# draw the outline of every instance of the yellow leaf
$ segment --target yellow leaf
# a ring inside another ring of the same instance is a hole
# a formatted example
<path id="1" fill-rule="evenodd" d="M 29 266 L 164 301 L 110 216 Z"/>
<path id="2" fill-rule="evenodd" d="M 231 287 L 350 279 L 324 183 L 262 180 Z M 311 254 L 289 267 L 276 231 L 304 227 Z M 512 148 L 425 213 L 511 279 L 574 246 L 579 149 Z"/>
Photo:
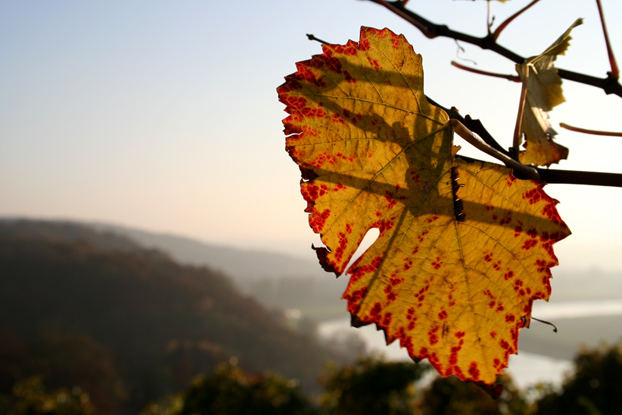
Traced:
<path id="1" fill-rule="evenodd" d="M 568 149 L 554 142 L 553 138 L 556 134 L 549 121 L 548 113 L 557 105 L 564 102 L 561 85 L 562 81 L 553 65 L 558 55 L 564 54 L 569 45 L 571 30 L 582 23 L 582 19 L 577 19 L 551 46 L 541 54 L 528 59 L 524 64 L 517 65 L 517 70 L 522 81 L 527 90 L 526 103 L 523 117 L 521 130 L 525 138 L 525 150 L 520 155 L 520 161 L 525 164 L 542 165 L 550 165 L 568 157 Z"/>
<path id="2" fill-rule="evenodd" d="M 326 248 L 315 248 L 324 268 L 341 275 L 368 230 L 376 227 L 381 233 L 371 247 L 346 270 L 351 280 L 343 295 L 354 324 L 374 323 L 383 330 L 389 343 L 397 339 L 414 360 L 427 358 L 442 375 L 456 374 L 459 378 L 491 383 L 507 364 L 508 355 L 517 351 L 518 329 L 529 323 L 532 301 L 549 298 L 549 268 L 557 263 L 551 245 L 570 233 L 556 212 L 555 202 L 545 194 L 540 183 L 516 180 L 505 167 L 477 161 L 468 162 L 457 157 L 448 115 L 443 110 L 430 104 L 424 96 L 421 59 L 403 37 L 388 31 L 362 27 L 359 43 L 350 41 L 345 45 L 324 45 L 322 54 L 297 64 L 297 72 L 286 77 L 286 82 L 277 89 L 289 115 L 284 121 L 287 150 L 302 171 L 301 191 L 307 203 L 310 227 L 319 234 Z"/>

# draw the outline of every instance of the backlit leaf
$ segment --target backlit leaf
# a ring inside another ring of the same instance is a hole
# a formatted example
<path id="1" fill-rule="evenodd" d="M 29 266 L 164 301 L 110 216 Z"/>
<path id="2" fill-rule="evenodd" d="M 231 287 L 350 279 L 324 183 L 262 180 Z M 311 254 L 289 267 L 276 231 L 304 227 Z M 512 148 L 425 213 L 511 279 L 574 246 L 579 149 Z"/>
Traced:
<path id="1" fill-rule="evenodd" d="M 403 37 L 386 30 L 363 28 L 358 43 L 350 41 L 345 45 L 323 45 L 323 54 L 297 64 L 297 69 L 277 90 L 289 116 L 284 120 L 287 151 L 302 170 L 301 192 L 307 203 L 310 227 L 319 234 L 326 248 L 316 248 L 323 267 L 341 275 L 369 228 L 379 228 L 380 236 L 347 271 L 351 279 L 344 295 L 354 325 L 374 323 L 384 330 L 388 344 L 397 338 L 413 359 L 427 358 L 444 377 L 453 373 L 463 379 L 491 383 L 507 364 L 508 355 L 517 351 L 518 329 L 529 323 L 532 301 L 549 298 L 550 267 L 557 264 L 551 245 L 570 233 L 556 212 L 555 201 L 545 194 L 540 183 L 515 179 L 507 168 L 484 162 L 469 162 L 457 157 L 447 112 L 429 103 L 424 96 L 421 59 Z"/>
<path id="2" fill-rule="evenodd" d="M 548 112 L 564 101 L 562 90 L 562 81 L 553 65 L 558 55 L 564 54 L 569 45 L 571 30 L 582 23 L 582 19 L 577 19 L 551 46 L 541 54 L 528 59 L 524 64 L 517 65 L 517 71 L 527 89 L 526 103 L 522 123 L 522 132 L 525 138 L 525 150 L 520 155 L 520 161 L 525 164 L 548 165 L 567 158 L 568 149 L 554 142 L 553 137 L 557 134 L 550 124 Z"/>

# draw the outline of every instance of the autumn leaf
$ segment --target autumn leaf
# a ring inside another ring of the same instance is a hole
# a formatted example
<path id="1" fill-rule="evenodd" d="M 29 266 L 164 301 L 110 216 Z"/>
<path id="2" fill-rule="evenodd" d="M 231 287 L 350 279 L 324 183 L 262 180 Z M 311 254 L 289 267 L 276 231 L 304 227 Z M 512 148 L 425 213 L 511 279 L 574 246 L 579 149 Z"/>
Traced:
<path id="1" fill-rule="evenodd" d="M 427 358 L 439 373 L 490 384 L 507 364 L 508 355 L 517 351 L 518 329 L 529 324 L 532 301 L 549 297 L 550 268 L 558 263 L 551 245 L 570 233 L 555 209 L 556 202 L 545 194 L 539 182 L 517 180 L 505 166 L 457 158 L 449 116 L 441 109 L 429 103 L 424 95 L 421 59 L 403 37 L 389 31 L 362 27 L 359 42 L 350 41 L 345 45 L 324 45 L 322 54 L 297 64 L 297 72 L 288 76 L 277 92 L 289 115 L 284 121 L 287 151 L 302 170 L 301 192 L 306 201 L 310 225 L 327 247 L 315 249 L 324 268 L 341 275 L 367 232 L 373 227 L 381 231 L 377 240 L 348 268 L 349 284 L 343 296 L 355 325 L 374 323 L 385 332 L 387 343 L 398 340 L 414 360 Z"/>
<path id="2" fill-rule="evenodd" d="M 567 158 L 568 149 L 553 141 L 553 137 L 557 134 L 550 124 L 548 112 L 564 101 L 562 90 L 562 81 L 553 65 L 558 55 L 564 54 L 569 45 L 571 30 L 582 23 L 582 19 L 577 19 L 555 42 L 540 55 L 529 58 L 525 63 L 517 65 L 517 70 L 522 81 L 527 90 L 526 103 L 523 115 L 521 131 L 525 138 L 525 151 L 521 152 L 519 159 L 523 164 L 543 165 L 547 166 Z"/>

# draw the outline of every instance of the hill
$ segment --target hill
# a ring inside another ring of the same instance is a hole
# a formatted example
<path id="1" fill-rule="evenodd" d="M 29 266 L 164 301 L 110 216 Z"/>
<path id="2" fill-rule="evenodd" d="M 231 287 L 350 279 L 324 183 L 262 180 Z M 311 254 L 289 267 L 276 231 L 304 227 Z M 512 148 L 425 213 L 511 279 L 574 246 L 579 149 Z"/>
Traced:
<path id="1" fill-rule="evenodd" d="M 70 223 L 5 220 L 0 222 L 0 307 L 0 385 L 4 393 L 16 379 L 41 373 L 52 386 L 81 386 L 89 391 L 94 401 L 108 413 L 122 409 L 134 413 L 148 402 L 165 394 L 183 389 L 195 374 L 212 371 L 220 361 L 236 361 L 249 371 L 272 371 L 298 380 L 309 390 L 316 388 L 316 379 L 326 360 L 339 358 L 312 339 L 291 329 L 279 313 L 269 311 L 249 296 L 241 295 L 226 276 L 205 266 L 180 265 L 161 252 L 144 248 L 121 236 Z"/>
<path id="2" fill-rule="evenodd" d="M 338 279 L 322 270 L 317 260 L 311 256 L 307 259 L 275 252 L 243 249 L 210 243 L 182 236 L 163 233 L 157 233 L 116 225 L 96 223 L 89 225 L 102 232 L 125 237 L 143 246 L 164 251 L 180 263 L 196 265 L 208 265 L 231 276 L 241 291 L 253 296 L 266 306 L 287 309 L 300 309 L 303 315 L 318 320 L 340 316 L 345 312 L 345 304 L 340 298 L 347 285 L 347 278 L 343 277 Z"/>

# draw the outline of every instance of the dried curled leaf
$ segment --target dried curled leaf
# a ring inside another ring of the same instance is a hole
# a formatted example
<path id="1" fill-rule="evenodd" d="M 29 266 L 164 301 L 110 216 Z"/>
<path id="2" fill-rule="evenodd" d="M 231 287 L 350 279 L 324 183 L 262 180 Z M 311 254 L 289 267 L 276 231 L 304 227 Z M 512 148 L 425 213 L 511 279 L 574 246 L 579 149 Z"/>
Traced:
<path id="1" fill-rule="evenodd" d="M 277 89 L 289 115 L 284 121 L 287 151 L 302 170 L 301 192 L 307 202 L 310 227 L 319 234 L 326 248 L 316 248 L 323 267 L 341 275 L 369 228 L 379 228 L 380 236 L 347 271 L 351 278 L 344 294 L 354 325 L 374 323 L 385 332 L 388 343 L 398 339 L 414 360 L 426 358 L 444 377 L 454 373 L 461 378 L 491 384 L 506 365 L 509 354 L 517 351 L 518 330 L 528 324 L 533 300 L 549 298 L 550 267 L 558 264 L 551 245 L 570 233 L 555 209 L 556 202 L 545 194 L 540 183 L 516 180 L 508 169 L 491 163 L 465 161 L 457 157 L 448 115 L 443 110 L 430 104 L 424 96 L 421 58 L 403 38 L 389 31 L 362 27 L 359 42 L 350 41 L 345 45 L 323 45 L 323 54 L 297 64 L 297 72 L 286 77 L 286 82 Z"/>
<path id="2" fill-rule="evenodd" d="M 562 90 L 562 81 L 554 65 L 557 56 L 565 53 L 569 45 L 571 30 L 582 23 L 582 19 L 577 19 L 551 46 L 541 54 L 528 59 L 524 64 L 517 65 L 517 70 L 522 81 L 527 90 L 526 103 L 522 121 L 522 132 L 525 138 L 525 150 L 520 155 L 520 161 L 524 164 L 543 165 L 547 166 L 567 158 L 568 149 L 554 142 L 553 137 L 557 134 L 550 124 L 548 112 L 564 101 Z"/>

